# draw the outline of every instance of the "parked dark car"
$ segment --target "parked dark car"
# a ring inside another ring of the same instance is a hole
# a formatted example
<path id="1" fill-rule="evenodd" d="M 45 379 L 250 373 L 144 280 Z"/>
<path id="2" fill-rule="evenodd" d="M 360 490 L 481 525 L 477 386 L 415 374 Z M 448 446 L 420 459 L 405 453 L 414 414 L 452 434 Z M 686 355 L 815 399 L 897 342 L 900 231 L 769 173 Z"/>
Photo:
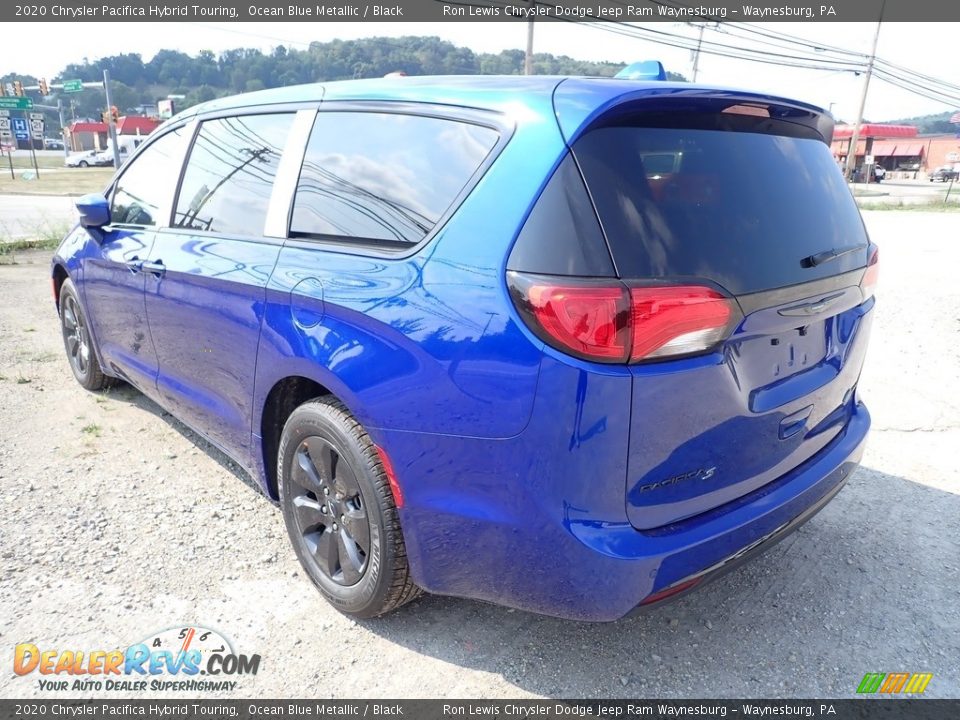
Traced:
<path id="1" fill-rule="evenodd" d="M 941 182 L 956 181 L 960 176 L 960 171 L 956 170 L 951 166 L 946 165 L 936 168 L 929 176 L 929 182 Z"/>
<path id="2" fill-rule="evenodd" d="M 855 471 L 871 421 L 857 390 L 873 313 L 879 258 L 830 150 L 834 121 L 821 109 L 781 97 L 667 82 L 548 77 L 407 77 L 275 89 L 195 106 L 160 127 L 119 171 L 104 194 L 79 200 L 80 219 L 52 258 L 53 287 L 70 367 L 81 386 L 96 391 L 122 379 L 142 391 L 239 463 L 280 506 L 293 546 L 310 579 L 337 609 L 359 617 L 380 616 L 426 591 L 485 600 L 565 618 L 607 621 L 691 590 L 777 543 L 831 500 Z M 839 552 L 831 535 L 819 543 L 825 556 Z"/>

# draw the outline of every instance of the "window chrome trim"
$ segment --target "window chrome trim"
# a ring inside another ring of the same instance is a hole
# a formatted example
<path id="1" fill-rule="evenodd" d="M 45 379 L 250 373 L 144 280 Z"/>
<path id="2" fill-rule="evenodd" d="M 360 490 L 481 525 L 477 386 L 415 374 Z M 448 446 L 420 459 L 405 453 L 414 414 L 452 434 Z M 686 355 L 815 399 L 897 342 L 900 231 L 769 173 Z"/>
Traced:
<path id="1" fill-rule="evenodd" d="M 263 235 L 270 238 L 282 239 L 286 238 L 293 206 L 294 197 L 307 147 L 317 113 L 316 108 L 298 110 L 290 129 L 274 180 L 263 230 Z"/>

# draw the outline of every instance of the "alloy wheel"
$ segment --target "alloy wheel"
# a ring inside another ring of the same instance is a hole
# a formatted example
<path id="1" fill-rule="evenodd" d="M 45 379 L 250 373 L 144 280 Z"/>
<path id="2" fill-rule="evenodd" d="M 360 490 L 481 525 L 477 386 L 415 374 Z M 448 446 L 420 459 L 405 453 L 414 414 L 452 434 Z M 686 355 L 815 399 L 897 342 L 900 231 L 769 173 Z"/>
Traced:
<path id="1" fill-rule="evenodd" d="M 324 575 L 339 585 L 348 586 L 358 583 L 367 569 L 370 550 L 370 525 L 356 473 L 347 460 L 336 447 L 324 438 L 312 436 L 303 440 L 297 449 L 291 471 L 292 489 L 291 504 L 299 536 L 308 555 Z"/>
<path id="2" fill-rule="evenodd" d="M 63 331 L 69 360 L 77 375 L 85 376 L 89 367 L 90 357 L 90 346 L 89 333 L 86 327 L 81 310 L 75 298 L 71 296 L 66 296 L 63 311 Z"/>

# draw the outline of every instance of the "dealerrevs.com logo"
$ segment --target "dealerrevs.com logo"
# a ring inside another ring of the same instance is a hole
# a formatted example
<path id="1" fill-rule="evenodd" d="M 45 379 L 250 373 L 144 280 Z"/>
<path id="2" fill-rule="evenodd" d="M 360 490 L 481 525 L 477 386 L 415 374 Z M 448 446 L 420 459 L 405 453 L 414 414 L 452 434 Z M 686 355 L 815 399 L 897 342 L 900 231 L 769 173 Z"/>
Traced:
<path id="1" fill-rule="evenodd" d="M 237 677 L 257 675 L 262 656 L 237 653 L 229 639 L 217 631 L 197 626 L 187 626 L 163 630 L 127 647 L 110 650 L 94 649 L 90 650 L 42 648 L 32 643 L 20 643 L 15 647 L 13 669 L 17 676 L 41 675 L 37 680 L 40 691 L 102 691 L 133 692 L 148 691 L 223 692 L 236 690 L 238 683 Z"/>

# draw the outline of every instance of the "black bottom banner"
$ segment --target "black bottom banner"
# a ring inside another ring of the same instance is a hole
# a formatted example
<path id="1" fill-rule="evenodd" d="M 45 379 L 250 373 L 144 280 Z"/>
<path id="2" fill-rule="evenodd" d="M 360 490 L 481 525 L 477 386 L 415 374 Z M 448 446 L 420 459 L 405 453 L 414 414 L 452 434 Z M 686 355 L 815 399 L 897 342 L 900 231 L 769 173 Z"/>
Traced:
<path id="1" fill-rule="evenodd" d="M 382 720 L 386 718 L 409 718 L 415 720 L 477 719 L 486 718 L 525 720 L 669 718 L 696 718 L 702 720 L 717 718 L 802 718 L 903 720 L 960 718 L 960 700 L 886 699 L 863 699 L 834 700 L 598 700 L 285 700 L 50 700 L 0 700 L 0 718 L 63 718 L 74 720 L 139 717 L 148 718 L 333 718 Z"/>

